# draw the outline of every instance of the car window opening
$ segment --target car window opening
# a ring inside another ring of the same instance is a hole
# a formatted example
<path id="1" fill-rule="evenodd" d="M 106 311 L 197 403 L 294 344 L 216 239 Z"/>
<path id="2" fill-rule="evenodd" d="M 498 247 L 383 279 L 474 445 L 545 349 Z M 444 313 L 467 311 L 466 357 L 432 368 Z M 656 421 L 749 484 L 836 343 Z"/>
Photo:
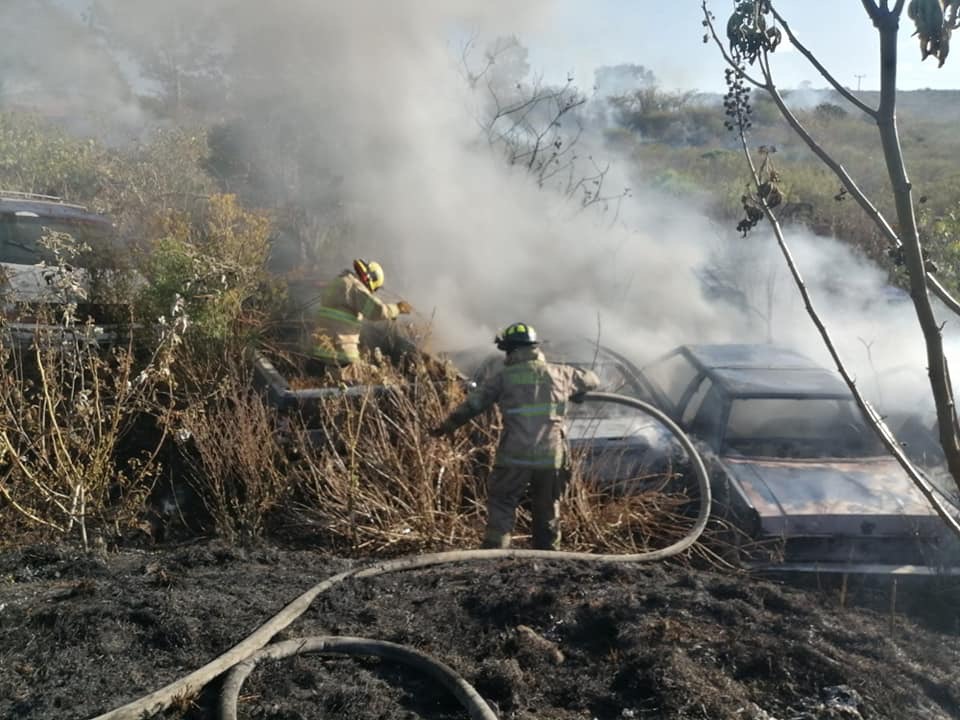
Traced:
<path id="1" fill-rule="evenodd" d="M 740 398 L 731 403 L 724 441 L 727 451 L 749 456 L 793 458 L 858 458 L 883 455 L 884 450 L 879 440 L 864 422 L 853 400 L 824 398 Z"/>
<path id="2" fill-rule="evenodd" d="M 681 354 L 673 354 L 643 369 L 644 374 L 652 384 L 662 389 L 666 394 L 666 398 L 676 410 L 685 392 L 698 373 L 698 369 L 688 358 Z"/>
<path id="3" fill-rule="evenodd" d="M 64 233 L 70 235 L 80 246 L 87 245 L 92 249 L 88 252 L 108 256 L 112 238 L 112 228 L 106 224 L 78 221 L 65 221 L 39 216 L 34 213 L 17 212 L 0 214 L 0 262 L 21 265 L 35 265 L 41 262 L 52 263 L 56 262 L 55 254 L 41 244 L 42 239 L 51 233 Z M 108 264 L 100 261 L 100 265 Z M 63 258 L 68 261 L 73 258 Z"/>

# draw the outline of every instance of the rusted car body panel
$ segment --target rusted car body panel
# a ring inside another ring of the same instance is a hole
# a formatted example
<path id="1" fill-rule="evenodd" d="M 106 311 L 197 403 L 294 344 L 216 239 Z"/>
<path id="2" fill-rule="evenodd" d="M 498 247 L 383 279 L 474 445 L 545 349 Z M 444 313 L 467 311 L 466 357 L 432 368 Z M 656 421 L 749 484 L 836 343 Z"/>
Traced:
<path id="1" fill-rule="evenodd" d="M 887 454 L 863 420 L 839 375 L 790 350 L 764 345 L 716 345 L 712 346 L 682 346 L 641 370 L 642 382 L 654 399 L 686 430 L 700 439 L 714 469 L 715 489 L 723 507 L 718 508 L 750 534 L 761 551 L 748 554 L 751 564 L 783 570 L 824 572 L 842 567 L 848 572 L 911 574 L 953 573 L 960 557 L 956 540 L 895 459 Z"/>
<path id="2" fill-rule="evenodd" d="M 830 462 L 795 460 L 785 461 L 724 457 L 721 462 L 727 472 L 736 477 L 748 500 L 759 515 L 763 532 L 772 535 L 817 535 L 838 534 L 873 536 L 932 534 L 940 529 L 941 521 L 893 458 L 872 458 L 848 462 Z"/>
<path id="3" fill-rule="evenodd" d="M 685 466 L 685 458 L 681 447 L 657 421 L 637 412 L 609 417 L 610 407 L 594 408 L 589 403 L 574 408 L 567 422 L 567 435 L 578 477 L 595 487 L 616 494 L 625 494 L 639 492 L 662 486 L 677 470 Z"/>

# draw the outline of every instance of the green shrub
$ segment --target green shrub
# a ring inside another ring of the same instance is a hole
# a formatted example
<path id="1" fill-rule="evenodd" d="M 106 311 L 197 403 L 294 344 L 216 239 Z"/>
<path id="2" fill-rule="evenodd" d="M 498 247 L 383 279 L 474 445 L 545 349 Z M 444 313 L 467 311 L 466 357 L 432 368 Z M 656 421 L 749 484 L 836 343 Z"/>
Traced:
<path id="1" fill-rule="evenodd" d="M 233 195 L 214 195 L 200 204 L 191 212 L 172 210 L 161 212 L 154 223 L 156 237 L 142 257 L 140 265 L 146 282 L 138 297 L 137 310 L 144 322 L 169 315 L 171 307 L 180 304 L 191 324 L 190 334 L 195 337 L 223 340 L 234 333 L 247 303 L 267 285 L 265 267 L 270 247 L 270 220 L 265 214 L 244 209 Z"/>

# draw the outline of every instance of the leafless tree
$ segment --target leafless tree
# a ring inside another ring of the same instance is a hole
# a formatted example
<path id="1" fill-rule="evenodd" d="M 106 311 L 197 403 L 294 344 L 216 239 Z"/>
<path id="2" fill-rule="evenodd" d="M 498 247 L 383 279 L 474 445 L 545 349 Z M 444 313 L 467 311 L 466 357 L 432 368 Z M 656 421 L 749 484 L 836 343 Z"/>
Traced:
<path id="1" fill-rule="evenodd" d="M 874 221 L 895 252 L 901 255 L 909 276 L 911 297 L 925 340 L 930 381 L 937 412 L 940 438 L 951 474 L 960 488 L 960 434 L 947 361 L 943 349 L 941 326 L 936 319 L 930 297 L 931 290 L 952 311 L 960 315 L 960 306 L 928 269 L 917 228 L 912 190 L 905 166 L 896 121 L 897 35 L 906 0 L 861 0 L 867 16 L 879 32 L 881 88 L 879 106 L 871 107 L 842 85 L 792 31 L 787 21 L 776 9 L 774 0 L 738 0 L 726 25 L 726 45 L 716 32 L 715 17 L 703 0 L 705 43 L 714 40 L 728 66 L 727 77 L 731 89 L 725 104 L 731 128 L 739 129 L 757 192 L 743 198 L 749 227 L 765 217 L 772 225 L 810 313 L 845 379 L 853 390 L 865 414 L 885 442 L 906 467 L 910 465 L 880 417 L 861 396 L 852 378 L 846 371 L 810 301 L 798 269 L 793 262 L 773 210 L 780 200 L 776 175 L 766 168 L 766 155 L 760 168 L 754 163 L 744 134 L 749 128 L 749 98 L 752 87 L 768 94 L 794 131 L 838 177 L 844 189 Z M 769 59 L 785 34 L 792 45 L 844 99 L 876 123 L 896 207 L 895 225 L 889 221 L 841 164 L 818 142 L 788 107 L 775 82 Z M 941 0 L 912 0 L 908 14 L 917 26 L 923 54 L 945 59 L 950 30 L 957 24 L 954 12 L 944 12 Z M 922 476 L 910 467 L 911 476 L 954 529 L 960 532 L 957 522 L 947 515 Z"/>
<path id="2" fill-rule="evenodd" d="M 509 164 L 523 166 L 536 180 L 540 188 L 556 182 L 556 188 L 579 203 L 580 207 L 600 206 L 604 211 L 612 211 L 615 223 L 623 199 L 631 195 L 629 187 L 616 194 L 607 193 L 604 186 L 610 169 L 609 163 L 600 164 L 591 154 L 584 158 L 578 152 L 578 144 L 583 137 L 584 127 L 576 111 L 589 101 L 569 75 L 561 86 L 546 84 L 541 76 L 528 77 L 530 68 L 526 60 L 527 50 L 513 37 L 496 39 L 483 53 L 480 63 L 473 62 L 476 38 L 468 40 L 461 52 L 462 75 L 471 89 L 485 92 L 484 109 L 476 121 L 490 144 L 502 150 Z"/>

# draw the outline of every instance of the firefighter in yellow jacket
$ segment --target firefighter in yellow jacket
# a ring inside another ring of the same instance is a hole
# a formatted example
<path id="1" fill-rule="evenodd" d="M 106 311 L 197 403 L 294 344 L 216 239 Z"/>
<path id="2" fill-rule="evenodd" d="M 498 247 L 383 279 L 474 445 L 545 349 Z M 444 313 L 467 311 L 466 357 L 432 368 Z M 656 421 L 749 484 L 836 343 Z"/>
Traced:
<path id="1" fill-rule="evenodd" d="M 394 303 L 385 303 L 374 294 L 384 283 L 384 272 L 379 263 L 356 259 L 353 263 L 353 271 L 345 270 L 336 278 L 325 286 L 320 298 L 321 305 L 317 311 L 312 351 L 313 359 L 332 370 L 355 364 L 360 360 L 359 345 L 361 324 L 366 320 L 373 321 L 395 319 L 398 315 L 411 313 L 412 307 L 405 301 Z"/>
<path id="2" fill-rule="evenodd" d="M 558 502 L 569 474 L 565 426 L 566 403 L 570 400 L 578 401 L 583 393 L 598 388 L 599 380 L 592 371 L 547 362 L 541 350 L 534 328 L 524 323 L 514 323 L 496 341 L 498 348 L 506 352 L 503 368 L 481 384 L 432 434 L 438 436 L 448 433 L 498 403 L 503 417 L 503 428 L 492 473 L 488 481 L 487 525 L 483 544 L 484 548 L 506 548 L 510 545 L 517 505 L 530 487 L 533 522 L 533 546 L 538 549 L 557 549 L 560 540 Z"/>

